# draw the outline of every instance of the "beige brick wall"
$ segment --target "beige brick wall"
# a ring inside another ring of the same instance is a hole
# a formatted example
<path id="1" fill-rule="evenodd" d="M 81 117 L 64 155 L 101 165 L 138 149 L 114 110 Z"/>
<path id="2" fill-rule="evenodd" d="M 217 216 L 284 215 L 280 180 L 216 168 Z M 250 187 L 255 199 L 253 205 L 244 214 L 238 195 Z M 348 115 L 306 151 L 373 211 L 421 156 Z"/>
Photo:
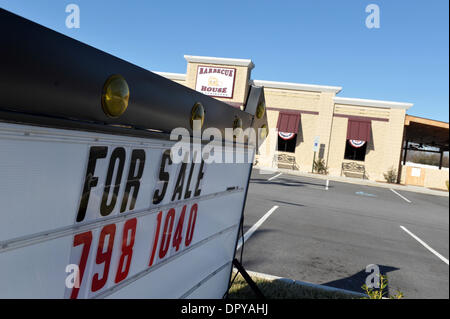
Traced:
<path id="1" fill-rule="evenodd" d="M 312 168 L 313 158 L 313 150 L 314 138 L 317 133 L 316 133 L 318 125 L 319 116 L 311 114 L 302 114 L 301 117 L 300 124 L 299 133 L 297 137 L 297 145 L 295 154 L 297 162 L 299 166 L 299 170 L 305 172 L 311 172 Z"/>
<path id="2" fill-rule="evenodd" d="M 282 89 L 265 88 L 265 99 L 267 108 L 273 108 L 288 109 L 313 112 L 319 112 L 320 109 L 326 109 L 325 103 L 332 103 L 332 94 L 325 97 L 321 96 L 325 93 L 304 91 L 297 91 Z M 297 138 L 297 144 L 295 153 L 288 153 L 294 155 L 300 171 L 305 172 L 310 172 L 312 167 L 313 157 L 313 149 L 314 137 L 320 133 L 322 129 L 319 124 L 319 115 L 313 114 L 307 114 L 303 113 L 301 116 L 299 130 Z M 279 114 L 278 110 L 268 110 L 267 113 L 269 128 L 276 128 Z M 277 141 L 277 134 L 266 140 L 269 145 L 263 145 L 266 150 L 272 150 L 272 157 Z M 260 159 L 260 163 L 272 161 L 269 159 Z M 267 157 L 270 154 L 265 153 Z"/>
<path id="3" fill-rule="evenodd" d="M 329 174 L 336 176 L 340 175 L 341 171 L 341 165 L 344 158 L 345 148 L 346 144 L 347 128 L 348 119 L 341 117 L 334 117 L 333 119 L 332 132 L 330 144 L 330 151 L 328 156 L 328 160 Z"/>
<path id="4" fill-rule="evenodd" d="M 371 121 L 371 134 L 372 132 L 371 140 L 367 147 L 365 161 L 364 163 L 368 179 L 373 180 L 384 181 L 384 177 L 383 173 L 387 171 L 392 167 L 397 170 L 398 165 L 398 161 L 392 157 L 393 152 L 390 151 L 389 140 L 390 139 L 398 138 L 398 133 L 396 137 L 390 130 L 390 122 L 376 121 Z"/>
<path id="5" fill-rule="evenodd" d="M 273 167 L 273 161 L 276 149 L 277 140 L 277 136 L 274 128 L 276 128 L 278 117 L 278 112 L 276 111 L 267 110 L 267 121 L 269 132 L 268 138 L 262 143 L 259 149 L 259 153 L 260 153 L 257 157 L 260 166 L 267 167 Z"/>
<path id="6" fill-rule="evenodd" d="M 335 109 L 340 111 L 336 114 L 342 114 L 353 116 L 360 116 L 377 115 L 381 118 L 386 118 L 390 121 L 371 120 L 371 140 L 367 147 L 365 161 L 360 163 L 365 165 L 367 177 L 371 180 L 384 181 L 384 173 L 393 167 L 396 171 L 400 158 L 400 153 L 403 134 L 405 113 L 405 109 L 383 109 L 366 107 L 344 106 L 336 104 Z M 341 117 L 334 117 L 330 146 L 331 145 L 328 163 L 330 174 L 335 175 L 340 175 L 341 171 L 341 166 L 344 159 L 348 119 Z M 351 110 L 349 114 L 345 114 L 343 110 Z"/>
<path id="7" fill-rule="evenodd" d="M 318 112 L 318 107 L 321 93 L 315 92 L 297 91 L 280 89 L 264 88 L 266 106 L 280 108 L 297 110 L 314 111 Z"/>
<path id="8" fill-rule="evenodd" d="M 334 104 L 335 92 L 327 92 L 305 91 L 291 89 L 265 88 L 265 99 L 267 108 L 290 109 L 300 111 L 318 112 L 314 114 L 302 113 L 297 141 L 295 156 L 300 171 L 307 172 L 311 171 L 314 154 L 312 149 L 315 137 L 319 136 L 320 144 L 324 144 L 323 156 L 329 168 L 329 174 L 337 176 L 341 174 L 341 166 L 344 159 L 348 118 L 333 116 L 337 114 L 351 116 L 360 116 L 385 119 L 389 121 L 372 121 L 372 139 L 369 143 L 364 163 L 369 179 L 384 181 L 383 174 L 391 168 L 398 169 L 405 117 L 405 110 L 355 105 Z M 231 67 L 236 69 L 233 99 L 217 98 L 225 102 L 244 103 L 248 92 L 251 72 L 248 67 L 227 65 L 207 64 L 218 67 Z M 261 166 L 271 166 L 276 152 L 277 135 L 273 134 L 269 136 L 260 148 L 260 153 L 257 157 Z M 187 63 L 186 81 L 176 80 L 176 82 L 189 87 L 195 89 L 198 65 L 206 65 L 206 63 Z M 275 110 L 267 110 L 268 128 L 275 130 L 279 112 Z M 433 172 L 429 178 L 434 180 L 439 179 Z"/>
<path id="9" fill-rule="evenodd" d="M 327 162 L 330 175 L 337 176 L 341 174 L 341 166 L 344 159 L 348 118 L 332 116 L 334 105 L 333 101 L 334 93 L 303 92 L 286 90 L 266 89 L 265 94 L 267 107 L 319 112 L 319 115 L 302 113 L 295 155 L 300 171 L 310 172 L 314 155 L 312 148 L 316 136 L 320 136 L 320 144 L 325 144 L 324 158 Z M 364 163 L 368 179 L 384 181 L 383 173 L 393 167 L 397 169 L 400 157 L 400 148 L 402 139 L 405 110 L 387 109 L 354 106 L 349 108 L 351 116 L 360 115 L 376 115 L 388 119 L 388 121 L 372 121 L 372 137 L 369 143 Z M 278 111 L 268 111 L 268 120 L 269 128 L 275 128 L 277 123 Z M 340 107 L 341 115 L 345 108 Z M 268 143 L 276 143 L 269 139 Z"/>
<path id="10" fill-rule="evenodd" d="M 320 98 L 318 108 L 319 115 L 318 115 L 316 128 L 314 136 L 319 136 L 320 144 L 325 144 L 324 155 L 324 159 L 326 163 L 329 157 L 330 149 L 329 151 L 331 136 L 331 131 L 333 119 L 333 112 L 334 106 L 333 97 L 336 95 L 333 93 L 328 93 L 322 92 Z"/>
<path id="11" fill-rule="evenodd" d="M 388 108 L 382 108 L 366 107 L 351 105 L 344 105 L 336 103 L 334 112 L 336 113 L 334 114 L 342 114 L 356 116 L 370 117 L 385 118 L 389 118 L 390 113 L 390 109 Z"/>
<path id="12" fill-rule="evenodd" d="M 365 161 L 360 163 L 365 165 L 368 179 L 384 181 L 383 174 L 391 168 L 397 169 L 400 158 L 400 153 L 404 124 L 405 110 L 401 109 L 378 108 L 361 106 L 335 105 L 333 101 L 334 93 L 297 91 L 276 89 L 265 89 L 265 96 L 267 107 L 272 108 L 278 108 L 318 112 L 318 115 L 302 113 L 295 155 L 300 171 L 310 172 L 314 155 L 312 148 L 316 136 L 320 137 L 320 144 L 325 144 L 324 158 L 327 162 L 330 175 L 339 176 L 341 172 L 341 166 L 344 159 L 348 119 L 344 117 L 333 116 L 336 109 L 338 114 L 353 116 L 364 116 L 381 118 L 388 121 L 373 120 L 371 127 L 372 138 L 368 145 Z M 277 123 L 278 111 L 268 111 L 268 120 L 269 128 L 275 128 Z M 268 143 L 274 147 L 275 141 L 269 139 Z"/>
<path id="13" fill-rule="evenodd" d="M 405 118 L 406 111 L 403 109 L 391 109 L 390 112 L 389 125 L 386 132 L 385 131 L 384 142 L 385 160 L 383 164 L 384 166 L 384 171 L 388 170 L 393 166 L 394 170 L 398 170 L 399 161 L 400 161 L 403 137 Z M 385 180 L 381 172 L 380 180 Z"/>
<path id="14" fill-rule="evenodd" d="M 366 177 L 371 180 L 384 180 L 383 176 L 383 172 L 387 171 L 389 167 L 393 165 L 395 158 L 392 158 L 386 150 L 387 147 L 386 140 L 389 136 L 389 123 L 381 121 L 371 121 L 371 127 L 372 137 L 367 146 L 365 159 L 364 162 L 360 161 L 353 161 L 364 165 L 366 170 Z M 345 160 L 344 158 L 346 143 L 348 118 L 338 117 L 334 117 L 333 122 L 333 126 L 331 138 L 329 159 L 328 163 L 330 174 L 335 175 L 340 175 L 341 173 L 342 162 L 352 162 L 349 160 Z"/>
<path id="15" fill-rule="evenodd" d="M 432 169 L 426 168 L 425 171 L 425 185 L 423 186 L 430 188 L 434 188 L 447 190 L 446 184 L 445 182 L 449 180 L 449 171 L 447 170 Z"/>
<path id="16" fill-rule="evenodd" d="M 287 153 L 295 156 L 297 165 L 299 166 L 299 170 L 303 172 L 311 172 L 313 157 L 313 151 L 312 151 L 316 129 L 317 127 L 318 116 L 313 114 L 302 114 L 300 120 L 299 131 L 297 137 L 297 144 L 295 153 Z M 274 151 L 276 146 L 278 135 L 274 135 L 269 137 L 260 149 L 261 153 L 261 156 L 275 156 Z M 272 110 L 268 110 L 267 115 L 269 128 L 276 128 L 279 112 Z M 271 158 L 264 159 L 260 158 L 260 163 L 266 163 L 265 167 L 271 165 Z"/>

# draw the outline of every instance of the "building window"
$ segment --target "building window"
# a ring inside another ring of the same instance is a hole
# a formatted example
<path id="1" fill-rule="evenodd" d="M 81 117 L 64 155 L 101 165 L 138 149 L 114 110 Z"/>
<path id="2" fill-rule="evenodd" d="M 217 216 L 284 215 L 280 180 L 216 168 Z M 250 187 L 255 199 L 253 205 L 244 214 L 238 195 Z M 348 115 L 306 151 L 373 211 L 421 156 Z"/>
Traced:
<path id="1" fill-rule="evenodd" d="M 297 134 L 295 134 L 294 137 L 287 140 L 284 139 L 279 136 L 278 137 L 278 151 L 288 152 L 295 153 L 295 149 L 296 145 Z"/>
<path id="2" fill-rule="evenodd" d="M 367 146 L 367 142 L 365 142 L 362 146 L 358 147 L 356 147 L 351 144 L 349 140 L 348 141 L 347 139 L 346 144 L 344 159 L 350 160 L 363 161 L 365 160 L 366 150 Z"/>

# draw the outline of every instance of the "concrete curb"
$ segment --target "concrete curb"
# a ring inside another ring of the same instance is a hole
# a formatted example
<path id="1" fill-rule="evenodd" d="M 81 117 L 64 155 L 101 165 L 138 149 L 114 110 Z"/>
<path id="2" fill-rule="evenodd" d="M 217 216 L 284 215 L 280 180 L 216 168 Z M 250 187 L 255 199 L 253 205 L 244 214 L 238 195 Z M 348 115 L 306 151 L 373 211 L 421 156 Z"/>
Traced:
<path id="1" fill-rule="evenodd" d="M 360 179 L 347 177 L 334 176 L 300 172 L 295 171 L 287 169 L 274 169 L 262 167 L 254 166 L 254 169 L 259 169 L 266 172 L 281 173 L 288 175 L 305 177 L 333 181 L 352 184 L 383 188 L 399 190 L 418 193 L 429 195 L 440 196 L 445 197 L 449 197 L 449 192 L 436 190 L 432 190 L 427 188 L 415 186 L 394 184 L 382 183 L 374 181 Z"/>
<path id="2" fill-rule="evenodd" d="M 277 276 L 267 274 L 251 271 L 246 271 L 249 275 L 270 281 L 277 280 L 285 282 L 289 284 L 294 284 L 299 285 L 305 287 L 331 292 L 335 292 L 354 296 L 359 298 L 368 297 L 366 294 L 348 290 L 317 284 L 310 283 Z M 235 272 L 238 270 L 234 268 Z"/>

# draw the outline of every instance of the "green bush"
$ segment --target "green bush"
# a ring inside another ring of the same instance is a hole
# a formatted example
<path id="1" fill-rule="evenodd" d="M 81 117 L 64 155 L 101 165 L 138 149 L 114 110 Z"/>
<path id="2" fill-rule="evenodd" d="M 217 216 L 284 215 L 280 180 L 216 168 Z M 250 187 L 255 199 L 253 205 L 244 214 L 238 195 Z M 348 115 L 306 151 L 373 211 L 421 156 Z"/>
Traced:
<path id="1" fill-rule="evenodd" d="M 327 175 L 328 173 L 328 168 L 325 163 L 324 159 L 319 159 L 313 162 L 313 172 L 318 172 L 316 173 Z"/>
<path id="2" fill-rule="evenodd" d="M 385 179 L 388 183 L 396 183 L 397 179 L 397 173 L 395 169 L 393 168 L 390 169 L 390 170 L 383 174 Z"/>
<path id="3" fill-rule="evenodd" d="M 384 275 L 380 275 L 380 288 L 378 289 L 369 288 L 364 284 L 362 288 L 368 296 L 369 297 L 361 298 L 364 299 L 383 299 L 387 291 L 386 290 L 388 283 L 387 277 Z M 393 295 L 390 296 L 389 299 L 400 299 L 404 297 L 403 293 L 399 291 L 397 291 L 397 293 Z"/>

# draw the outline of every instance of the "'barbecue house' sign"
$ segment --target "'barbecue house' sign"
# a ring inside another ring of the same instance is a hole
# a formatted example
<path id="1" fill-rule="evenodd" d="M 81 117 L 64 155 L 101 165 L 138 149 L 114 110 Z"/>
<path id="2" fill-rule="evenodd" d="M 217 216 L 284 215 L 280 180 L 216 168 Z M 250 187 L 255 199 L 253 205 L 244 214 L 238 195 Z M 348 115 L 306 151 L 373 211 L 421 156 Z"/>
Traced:
<path id="1" fill-rule="evenodd" d="M 232 68 L 228 68 L 207 66 L 198 66 L 197 73 L 196 87 L 196 91 L 200 92 L 213 97 L 232 98 L 233 96 L 234 83 L 235 79 L 236 69 Z"/>

